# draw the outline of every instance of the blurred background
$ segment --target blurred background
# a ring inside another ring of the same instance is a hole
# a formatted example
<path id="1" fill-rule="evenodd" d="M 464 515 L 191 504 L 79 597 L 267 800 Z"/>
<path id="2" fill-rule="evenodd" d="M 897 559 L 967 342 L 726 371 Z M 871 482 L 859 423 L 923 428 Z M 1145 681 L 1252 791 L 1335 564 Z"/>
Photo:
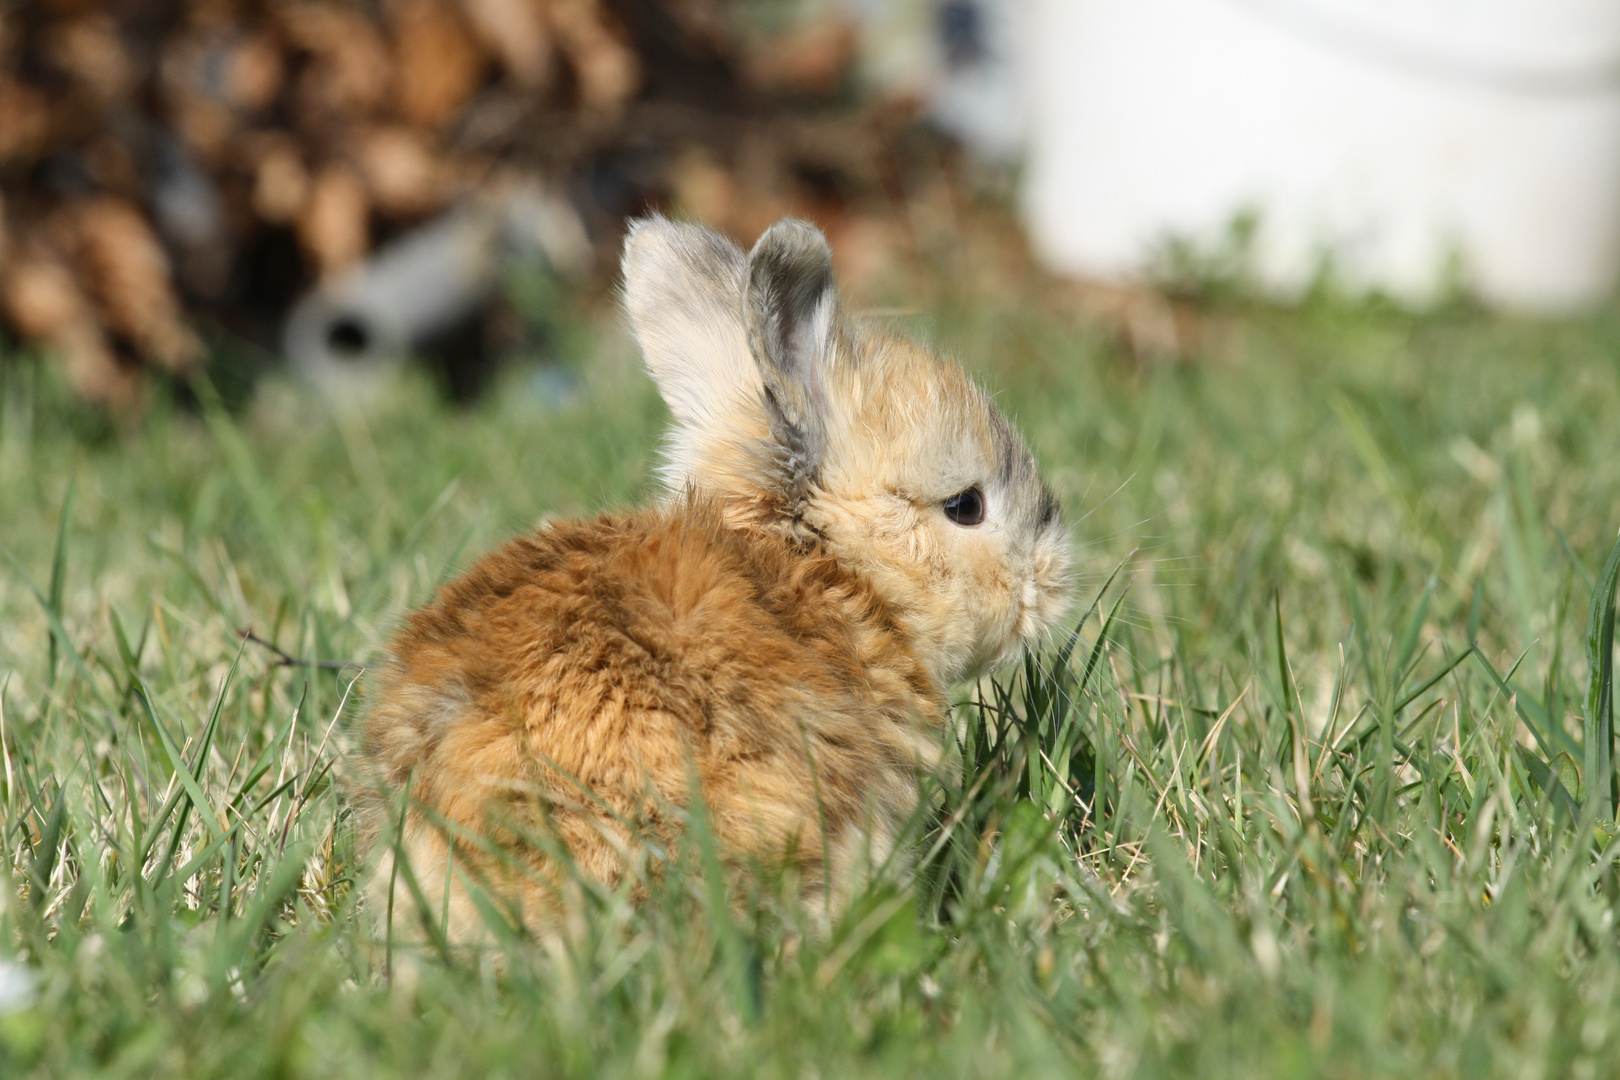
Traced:
<path id="1" fill-rule="evenodd" d="M 941 280 L 982 297 L 1040 295 L 1115 329 L 1132 356 L 1179 356 L 1208 331 L 1185 300 L 1224 282 L 1286 302 L 1318 289 L 1379 294 L 1418 309 L 1465 297 L 1508 309 L 1561 312 L 1608 302 L 1620 263 L 1620 7 L 1593 0 L 137 0 L 30 0 L 0 8 L 0 323 L 13 344 L 6 361 L 51 364 L 81 400 L 137 416 L 158 380 L 207 369 L 220 386 L 247 393 L 258 374 L 287 364 L 336 398 L 364 399 L 409 355 L 427 359 L 450 399 L 472 400 L 504 361 L 522 355 L 557 367 L 549 393 L 568 393 L 563 341 L 572 322 L 607 313 L 624 219 L 655 209 L 700 220 L 747 244 L 777 216 L 804 215 L 827 231 L 850 294 L 876 310 L 938 297 Z"/>

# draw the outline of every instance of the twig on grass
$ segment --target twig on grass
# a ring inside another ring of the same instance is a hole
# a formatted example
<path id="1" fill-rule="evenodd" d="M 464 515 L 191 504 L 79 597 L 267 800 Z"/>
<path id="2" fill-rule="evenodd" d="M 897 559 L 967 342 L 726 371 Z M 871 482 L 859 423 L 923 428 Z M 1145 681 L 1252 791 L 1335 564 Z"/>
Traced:
<path id="1" fill-rule="evenodd" d="M 301 658 L 293 656 L 269 641 L 257 635 L 250 626 L 239 630 L 238 635 L 241 640 L 257 645 L 273 654 L 275 666 L 291 668 L 308 668 L 338 671 L 352 669 L 367 670 L 371 665 L 355 661 Z"/>

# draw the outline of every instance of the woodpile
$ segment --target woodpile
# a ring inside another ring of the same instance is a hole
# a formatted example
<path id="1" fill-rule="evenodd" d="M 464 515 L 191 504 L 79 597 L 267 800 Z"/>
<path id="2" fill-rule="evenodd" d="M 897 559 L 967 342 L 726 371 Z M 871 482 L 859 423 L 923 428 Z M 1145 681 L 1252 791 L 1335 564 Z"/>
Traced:
<path id="1" fill-rule="evenodd" d="M 851 91 L 854 30 L 836 19 L 764 34 L 736 24 L 723 0 L 36 0 L 0 8 L 0 321 L 14 339 L 49 352 L 84 399 L 124 410 L 139 407 L 147 373 L 195 371 L 215 344 L 246 340 L 275 349 L 282 318 L 299 294 L 353 267 L 384 241 L 515 175 L 542 182 L 572 206 L 609 269 L 623 216 L 657 206 L 675 207 L 747 239 L 783 212 L 808 213 L 857 237 L 880 231 L 887 203 L 905 196 L 908 140 L 924 139 L 905 103 L 864 103 Z"/>

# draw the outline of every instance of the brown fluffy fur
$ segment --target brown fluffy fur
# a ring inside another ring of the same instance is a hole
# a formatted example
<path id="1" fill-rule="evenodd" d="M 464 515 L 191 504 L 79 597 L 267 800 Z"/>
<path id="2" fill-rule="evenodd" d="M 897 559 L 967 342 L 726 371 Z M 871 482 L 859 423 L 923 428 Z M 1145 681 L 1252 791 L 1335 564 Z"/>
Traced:
<path id="1" fill-rule="evenodd" d="M 634 228 L 625 252 L 626 304 L 650 370 L 676 418 L 664 472 L 675 494 L 657 508 L 550 526 L 492 552 L 405 623 L 366 724 L 366 758 L 377 793 L 366 808 L 367 831 L 384 853 L 371 883 L 375 904 L 400 896 L 392 832 L 432 913 L 448 910 L 451 941 L 478 939 L 485 924 L 466 882 L 477 881 L 533 928 L 552 918 L 574 872 L 612 885 L 647 847 L 672 845 L 697 794 L 717 844 L 731 865 L 783 865 L 810 891 L 841 899 L 873 860 L 885 859 L 917 806 L 919 772 L 936 767 L 946 738 L 943 688 L 1025 645 L 1052 625 L 1065 604 L 1067 555 L 1055 504 L 1017 433 L 961 370 L 900 338 L 862 334 L 839 317 L 824 240 L 801 222 L 776 225 L 747 257 L 708 231 L 652 218 Z M 984 495 L 985 521 L 962 526 L 941 508 L 970 486 Z"/>
<path id="2" fill-rule="evenodd" d="M 407 622 L 368 725 L 368 739 L 387 786 L 400 790 L 414 775 L 413 800 L 437 814 L 408 813 L 404 831 L 417 876 L 442 889 L 444 824 L 463 837 L 509 838 L 514 824 L 558 838 L 584 874 L 611 883 L 622 873 L 631 824 L 665 840 L 697 784 L 721 850 L 771 862 L 790 852 L 807 882 L 821 879 L 823 828 L 837 850 L 851 852 L 868 836 L 881 854 L 916 805 L 916 771 L 940 740 L 944 704 L 939 689 L 899 635 L 892 614 L 869 586 L 825 556 L 804 558 L 779 537 L 725 527 L 716 504 L 696 499 L 670 507 L 559 525 L 495 551 Z M 532 876 L 514 881 L 526 912 L 546 911 L 562 883 L 552 859 L 530 852 Z M 458 854 L 480 877 L 502 876 L 465 841 Z M 453 924 L 474 917 L 459 897 Z"/>

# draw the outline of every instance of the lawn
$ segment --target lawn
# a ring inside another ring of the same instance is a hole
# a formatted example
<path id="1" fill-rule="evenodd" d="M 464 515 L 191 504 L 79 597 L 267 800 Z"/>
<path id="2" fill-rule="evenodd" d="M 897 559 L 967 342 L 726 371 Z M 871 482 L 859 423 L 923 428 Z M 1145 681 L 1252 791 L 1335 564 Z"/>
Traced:
<path id="1" fill-rule="evenodd" d="M 1082 574 L 1068 633 L 1043 654 L 957 695 L 963 771 L 932 783 L 913 873 L 882 875 L 828 932 L 768 883 L 729 903 L 705 866 L 701 830 L 640 908 L 599 889 L 559 934 L 475 955 L 374 940 L 355 885 L 361 872 L 345 793 L 367 684 L 360 667 L 285 665 L 244 628 L 297 659 L 375 661 L 397 618 L 485 548 L 546 518 L 646 499 L 664 411 L 611 320 L 570 340 L 580 390 L 565 402 L 520 368 L 472 411 L 451 411 L 414 377 L 365 415 L 331 415 L 273 376 L 249 404 L 159 393 L 145 422 L 121 429 L 78 411 L 39 364 L 0 357 L 0 807 L 7 885 L 0 889 L 0 1076 L 685 1077 L 1612 1076 L 1620 1057 L 1620 954 L 1611 722 L 1588 702 L 1593 656 L 1589 619 L 1620 520 L 1620 315 L 1565 322 L 1510 320 L 1459 307 L 1423 317 L 1323 300 L 1286 313 L 1227 299 L 1205 307 L 1204 347 L 1177 364 L 1132 362 L 1111 336 L 1042 306 L 940 296 L 904 322 L 978 372 L 1020 422 L 1064 501 Z"/>

